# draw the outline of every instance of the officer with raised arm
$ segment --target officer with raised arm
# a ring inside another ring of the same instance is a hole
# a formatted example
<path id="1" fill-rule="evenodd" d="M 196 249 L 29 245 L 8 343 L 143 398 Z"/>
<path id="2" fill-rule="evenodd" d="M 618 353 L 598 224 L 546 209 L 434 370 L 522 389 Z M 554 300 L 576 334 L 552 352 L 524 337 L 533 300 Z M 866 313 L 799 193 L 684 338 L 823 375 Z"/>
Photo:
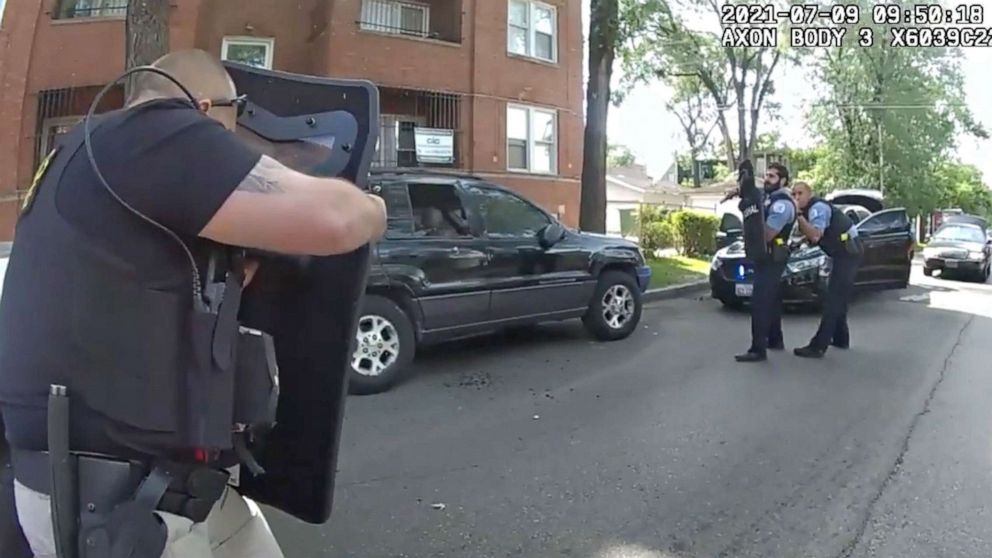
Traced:
<path id="1" fill-rule="evenodd" d="M 317 258 L 355 252 L 383 234 L 386 220 L 384 203 L 346 180 L 304 175 L 249 147 L 232 132 L 244 103 L 220 60 L 201 50 L 167 54 L 153 65 L 184 86 L 156 73 L 140 73 L 125 108 L 93 118 L 89 143 L 80 124 L 63 138 L 41 167 L 19 219 L 0 304 L 0 407 L 12 454 L 18 519 L 35 556 L 68 558 L 273 557 L 283 556 L 256 504 L 238 493 L 231 471 L 247 463 L 262 476 L 249 450 L 256 435 L 273 426 L 273 396 L 278 390 L 269 339 L 261 332 L 238 327 L 241 290 L 263 272 L 245 258 L 249 250 Z"/>
<path id="2" fill-rule="evenodd" d="M 831 267 L 821 320 L 817 331 L 807 346 L 794 349 L 796 356 L 811 358 L 822 358 L 829 345 L 846 349 L 850 344 L 850 335 L 847 319 L 847 309 L 856 276 L 863 254 L 863 248 L 854 223 L 845 213 L 830 203 L 816 196 L 810 186 L 804 182 L 798 182 L 792 193 L 800 211 L 798 227 L 811 244 L 818 245 L 831 259 Z"/>
<path id="3" fill-rule="evenodd" d="M 738 362 L 754 362 L 766 360 L 768 349 L 785 349 L 781 323 L 782 295 L 781 285 L 783 273 L 789 256 L 788 241 L 795 223 L 796 207 L 786 187 L 789 181 L 788 169 L 780 163 L 770 163 L 767 169 L 764 181 L 764 207 L 765 223 L 764 238 L 766 245 L 767 256 L 754 264 L 754 278 L 751 302 L 751 318 L 752 342 L 747 352 L 734 356 Z"/>

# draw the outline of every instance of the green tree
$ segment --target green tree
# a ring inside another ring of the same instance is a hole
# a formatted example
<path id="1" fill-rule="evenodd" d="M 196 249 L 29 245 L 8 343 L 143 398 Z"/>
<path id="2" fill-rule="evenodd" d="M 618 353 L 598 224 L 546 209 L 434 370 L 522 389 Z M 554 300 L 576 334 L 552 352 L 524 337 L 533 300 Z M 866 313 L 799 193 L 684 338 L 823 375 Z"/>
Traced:
<path id="1" fill-rule="evenodd" d="M 943 208 L 958 208 L 967 213 L 983 216 L 987 218 L 992 218 L 992 191 L 984 184 L 981 173 L 975 166 L 953 161 L 948 161 L 940 164 L 935 171 L 936 180 L 941 184 L 940 192 L 944 193 L 939 205 Z"/>
<path id="2" fill-rule="evenodd" d="M 722 136 L 723 150 L 729 167 L 734 168 L 741 159 L 750 158 L 753 154 L 761 115 L 776 108 L 770 100 L 774 93 L 774 74 L 787 53 L 779 48 L 742 48 L 724 45 L 721 40 L 723 35 L 690 29 L 681 14 L 695 12 L 716 21 L 720 20 L 722 3 L 710 0 L 621 0 L 622 20 L 627 31 L 619 52 L 621 58 L 626 88 L 673 76 L 695 76 L 716 107 L 715 120 Z M 726 112 L 736 107 L 737 133 L 732 135 Z M 786 2 L 775 2 L 781 7 L 787 6 Z"/>
<path id="3" fill-rule="evenodd" d="M 674 94 L 671 100 L 666 103 L 666 108 L 676 116 L 681 125 L 689 147 L 689 162 L 692 173 L 692 187 L 699 188 L 701 184 L 701 178 L 697 162 L 713 128 L 710 124 L 715 117 L 716 109 L 710 97 L 702 86 L 700 81 L 693 76 L 676 76 L 668 82 L 674 89 Z"/>
<path id="4" fill-rule="evenodd" d="M 636 164 L 636 158 L 632 152 L 625 146 L 621 145 L 608 145 L 607 152 L 607 159 L 608 167 L 612 168 L 623 167 L 627 167 Z"/>
<path id="5" fill-rule="evenodd" d="M 822 188 L 857 187 L 880 188 L 893 202 L 904 206 L 913 214 L 926 213 L 936 208 L 945 195 L 945 185 L 937 176 L 939 168 L 955 147 L 955 139 L 965 132 L 987 138 L 983 128 L 974 121 L 964 102 L 962 73 L 959 65 L 960 50 L 941 48 L 894 48 L 890 46 L 890 26 L 861 23 L 861 27 L 871 27 L 874 39 L 870 46 L 859 43 L 867 38 L 855 28 L 848 26 L 848 39 L 841 48 L 817 49 L 809 51 L 822 96 L 811 113 L 812 128 L 822 139 L 824 148 L 813 170 Z M 862 14 L 871 14 L 875 4 L 864 0 L 856 0 Z M 901 9 L 911 9 L 910 2 L 895 2 Z"/>
<path id="6" fill-rule="evenodd" d="M 618 0 L 591 0 L 589 38 L 588 75 L 583 165 L 581 178 L 580 229 L 604 234 L 606 227 L 606 175 L 607 153 L 607 126 L 608 112 L 611 95 L 611 82 L 616 49 L 619 37 Z"/>

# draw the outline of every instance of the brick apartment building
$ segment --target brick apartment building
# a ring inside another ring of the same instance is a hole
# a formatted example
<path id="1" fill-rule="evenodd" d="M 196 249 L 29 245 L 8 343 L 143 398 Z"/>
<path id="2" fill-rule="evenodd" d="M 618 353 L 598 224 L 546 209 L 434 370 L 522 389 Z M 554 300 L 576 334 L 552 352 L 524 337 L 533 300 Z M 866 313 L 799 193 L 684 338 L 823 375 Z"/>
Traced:
<path id="1" fill-rule="evenodd" d="M 383 166 L 426 166 L 461 169 L 514 188 L 573 225 L 577 223 L 582 155 L 583 97 L 583 40 L 580 0 L 171 0 L 170 41 L 172 49 L 201 48 L 228 59 L 289 72 L 371 80 L 380 87 L 382 132 L 375 164 Z M 8 0 L 0 25 L 0 240 L 11 240 L 19 204 L 38 164 L 54 139 L 80 120 L 99 89 L 124 71 L 124 16 L 127 0 Z M 106 96 L 104 110 L 121 106 L 123 91 Z M 442 150 L 417 151 L 427 138 L 439 139 Z"/>

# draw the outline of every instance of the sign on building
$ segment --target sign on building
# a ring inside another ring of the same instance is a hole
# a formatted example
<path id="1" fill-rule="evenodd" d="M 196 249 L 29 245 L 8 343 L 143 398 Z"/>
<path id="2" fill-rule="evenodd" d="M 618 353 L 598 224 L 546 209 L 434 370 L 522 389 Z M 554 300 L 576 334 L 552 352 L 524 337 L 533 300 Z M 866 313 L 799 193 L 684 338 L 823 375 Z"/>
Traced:
<path id="1" fill-rule="evenodd" d="M 416 154 L 418 162 L 425 163 L 431 163 L 450 164 L 454 162 L 454 131 L 449 129 L 425 128 L 417 127 L 415 133 Z"/>

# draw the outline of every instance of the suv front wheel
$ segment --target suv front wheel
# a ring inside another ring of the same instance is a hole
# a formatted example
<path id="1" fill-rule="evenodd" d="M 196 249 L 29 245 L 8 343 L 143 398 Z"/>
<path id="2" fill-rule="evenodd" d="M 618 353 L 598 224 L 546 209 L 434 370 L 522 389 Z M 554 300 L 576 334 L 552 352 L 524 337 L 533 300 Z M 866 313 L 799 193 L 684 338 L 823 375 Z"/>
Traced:
<path id="1" fill-rule="evenodd" d="M 626 338 L 633 332 L 639 322 L 642 310 L 642 297 L 636 281 L 631 274 L 612 270 L 602 273 L 587 312 L 583 319 L 586 328 L 599 340 L 610 341 Z"/>
<path id="2" fill-rule="evenodd" d="M 412 321 L 402 309 L 391 299 L 377 295 L 366 295 L 356 331 L 356 342 L 351 364 L 350 393 L 357 394 L 373 394 L 388 390 L 399 380 L 412 363 L 416 348 Z"/>

